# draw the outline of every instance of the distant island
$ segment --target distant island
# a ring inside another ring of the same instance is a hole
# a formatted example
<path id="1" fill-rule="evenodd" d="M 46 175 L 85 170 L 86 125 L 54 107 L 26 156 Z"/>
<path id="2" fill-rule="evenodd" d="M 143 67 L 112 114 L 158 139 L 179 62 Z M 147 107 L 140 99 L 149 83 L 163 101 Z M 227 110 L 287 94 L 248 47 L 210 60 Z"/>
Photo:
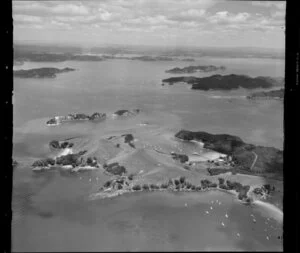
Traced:
<path id="1" fill-rule="evenodd" d="M 218 66 L 209 65 L 203 66 L 190 66 L 182 68 L 175 67 L 175 68 L 168 70 L 164 71 L 167 73 L 179 74 L 188 73 L 204 72 L 208 72 L 220 70 L 225 70 L 225 68 L 224 66 L 216 67 Z"/>
<path id="2" fill-rule="evenodd" d="M 214 75 L 207 77 L 200 78 L 198 77 L 189 76 L 173 77 L 161 80 L 162 82 L 171 85 L 178 82 L 185 83 L 192 85 L 191 89 L 208 91 L 209 90 L 231 90 L 241 88 L 249 89 L 262 88 L 270 88 L 274 86 L 278 86 L 283 85 L 283 79 L 277 79 L 269 77 L 265 77 L 261 76 L 253 78 L 245 75 L 238 75 L 233 74 L 229 75 Z"/>
<path id="3" fill-rule="evenodd" d="M 59 125 L 63 123 L 71 122 L 90 121 L 101 121 L 106 119 L 107 115 L 106 113 L 102 113 L 96 112 L 91 115 L 89 115 L 82 113 L 73 114 L 69 114 L 66 116 L 56 116 L 48 120 L 46 123 L 49 126 L 55 126 Z M 122 109 L 115 112 L 111 115 L 114 119 L 118 117 L 122 117 L 135 116 L 140 113 L 141 109 L 134 109 L 130 110 L 124 109 Z"/>
<path id="4" fill-rule="evenodd" d="M 278 89 L 280 90 L 275 90 L 267 91 L 257 92 L 252 94 L 246 97 L 249 99 L 278 99 L 282 100 L 284 97 L 284 89 Z"/>
<path id="5" fill-rule="evenodd" d="M 165 56 L 151 56 L 147 55 L 141 56 L 132 56 L 110 55 L 99 55 L 83 54 L 61 53 L 57 53 L 39 52 L 15 51 L 14 54 L 14 65 L 18 65 L 26 61 L 35 62 L 53 62 L 76 61 L 100 61 L 116 59 L 133 60 L 146 61 L 150 62 L 159 61 L 195 61 L 191 58 L 183 58 L 183 59 Z"/>
<path id="6" fill-rule="evenodd" d="M 55 68 L 50 68 L 44 67 L 46 68 L 38 68 L 26 70 L 15 70 L 13 73 L 15 77 L 26 78 L 55 78 L 57 74 L 66 72 L 75 71 L 75 69 L 66 67 L 66 68 L 61 69 Z"/>
<path id="7" fill-rule="evenodd" d="M 180 60 L 188 62 L 193 62 L 196 61 L 192 58 L 184 58 Z"/>
<path id="8" fill-rule="evenodd" d="M 132 57 L 126 56 L 106 55 L 103 55 L 103 58 L 106 59 L 115 59 L 132 60 L 136 60 L 149 62 L 160 61 L 187 61 L 192 62 L 190 61 L 195 61 L 194 59 L 190 58 L 183 58 L 183 59 L 171 57 L 165 56 L 136 56 Z"/>
<path id="9" fill-rule="evenodd" d="M 130 57 L 131 60 L 135 60 L 148 61 L 174 61 L 175 59 L 170 57 L 162 56 L 138 56 L 136 57 Z"/>
<path id="10" fill-rule="evenodd" d="M 105 60 L 101 57 L 96 55 L 76 54 L 65 53 L 65 54 L 61 53 L 57 53 L 29 52 L 15 52 L 14 55 L 14 62 L 22 62 L 26 61 L 35 62 L 54 62 L 75 61 L 102 61 Z"/>

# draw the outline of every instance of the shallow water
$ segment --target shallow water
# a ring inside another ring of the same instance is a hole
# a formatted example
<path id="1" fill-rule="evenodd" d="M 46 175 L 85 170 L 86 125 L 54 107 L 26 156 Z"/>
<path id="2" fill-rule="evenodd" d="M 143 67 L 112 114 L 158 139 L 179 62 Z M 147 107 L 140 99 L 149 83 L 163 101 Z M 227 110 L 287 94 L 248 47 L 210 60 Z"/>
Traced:
<path id="1" fill-rule="evenodd" d="M 79 251 L 110 251 L 169 250 L 201 250 L 223 248 L 221 249 L 266 250 L 281 250 L 281 241 L 276 238 L 282 233 L 280 224 L 271 218 L 266 226 L 267 217 L 262 216 L 258 210 L 238 203 L 231 195 L 215 191 L 202 193 L 179 193 L 157 192 L 126 194 L 116 198 L 90 201 L 86 198 L 87 194 L 94 190 L 96 183 L 95 178 L 97 174 L 90 173 L 80 177 L 64 177 L 55 171 L 51 176 L 36 178 L 34 183 L 22 182 L 23 187 L 14 191 L 14 208 L 15 212 L 12 225 L 13 233 L 12 237 L 13 251 Z M 251 213 L 255 216 L 257 222 L 253 223 Z M 88 182 L 91 177 L 93 182 Z M 269 241 L 265 237 L 269 235 Z"/>
<path id="2" fill-rule="evenodd" d="M 49 156 L 49 141 L 80 136 L 89 136 L 95 139 L 120 133 L 132 132 L 144 141 L 158 146 L 164 151 L 201 152 L 197 143 L 182 143 L 174 140 L 174 134 L 182 128 L 217 133 L 234 134 L 251 143 L 282 148 L 283 142 L 283 104 L 279 101 L 249 101 L 244 98 L 250 91 L 240 89 L 232 92 L 208 91 L 192 91 L 186 85 L 161 86 L 161 79 L 169 77 L 164 71 L 170 68 L 201 64 L 225 65 L 227 69 L 225 73 L 272 76 L 282 76 L 284 72 L 284 62 L 279 60 L 257 59 L 237 60 L 210 58 L 200 58 L 192 64 L 184 62 L 146 62 L 119 60 L 96 62 L 32 63 L 26 63 L 18 68 L 50 67 L 75 67 L 77 71 L 62 74 L 53 79 L 14 79 L 14 140 L 13 152 L 15 160 L 30 162 L 35 159 Z M 21 164 L 14 172 L 12 240 L 12 250 L 17 251 L 49 251 L 162 250 L 231 250 L 235 249 L 252 250 L 282 250 L 281 241 L 276 238 L 281 234 L 281 226 L 274 220 L 266 221 L 266 214 L 254 208 L 235 202 L 231 195 L 216 192 L 179 194 L 165 193 L 140 193 L 125 195 L 112 199 L 89 201 L 88 196 L 96 191 L 108 178 L 100 172 L 86 172 L 79 175 L 72 175 L 59 171 L 55 171 L 44 174 L 33 174 L 30 168 Z M 89 122 L 74 124 L 66 124 L 56 127 L 46 127 L 45 122 L 51 117 L 75 112 L 92 113 L 96 111 L 108 113 L 108 120 L 96 124 Z M 143 111 L 140 115 L 124 120 L 112 120 L 109 115 L 119 109 L 132 109 L 137 107 Z M 151 157 L 146 156 L 139 161 L 152 162 Z M 223 204 L 209 203 L 218 199 Z M 250 214 L 254 214 L 257 222 L 255 224 Z M 215 73 L 198 74 L 198 77 Z M 144 155 L 142 151 L 135 156 Z M 224 216 L 227 212 L 229 219 Z"/>

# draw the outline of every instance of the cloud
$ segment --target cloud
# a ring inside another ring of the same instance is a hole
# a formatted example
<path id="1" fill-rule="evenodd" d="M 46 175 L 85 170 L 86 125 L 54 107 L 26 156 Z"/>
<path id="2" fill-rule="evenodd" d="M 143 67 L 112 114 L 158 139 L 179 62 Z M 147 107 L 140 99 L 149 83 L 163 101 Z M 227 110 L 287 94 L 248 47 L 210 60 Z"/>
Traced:
<path id="1" fill-rule="evenodd" d="M 250 16 L 250 14 L 246 12 L 236 14 L 232 14 L 227 11 L 220 11 L 209 17 L 208 16 L 208 21 L 215 24 L 223 24 L 238 23 L 242 23 L 246 21 Z"/>
<path id="2" fill-rule="evenodd" d="M 52 7 L 49 11 L 55 14 L 62 14 L 83 15 L 87 15 L 90 13 L 88 8 L 83 5 L 69 4 L 59 4 L 59 5 Z"/>
<path id="3" fill-rule="evenodd" d="M 122 21 L 122 23 L 130 25 L 140 26 L 144 26 L 163 25 L 172 25 L 177 24 L 177 22 L 172 20 L 167 19 L 165 16 L 161 15 L 157 15 L 157 16 L 150 17 L 152 16 L 141 17 L 137 18 L 129 19 Z"/>
<path id="4" fill-rule="evenodd" d="M 71 5 L 70 3 L 66 4 L 61 4 L 60 2 L 56 2 L 46 1 L 38 1 L 40 2 L 34 1 L 13 1 L 13 13 L 16 13 L 29 14 L 33 16 L 64 15 L 89 15 L 90 13 L 90 8 L 79 3 L 73 2 Z"/>
<path id="5" fill-rule="evenodd" d="M 286 12 L 284 11 L 276 11 L 274 12 L 270 15 L 274 18 L 285 18 L 286 14 Z"/>
<path id="6" fill-rule="evenodd" d="M 264 2 L 260 1 L 253 1 L 250 3 L 254 6 L 265 7 L 267 8 L 274 7 L 278 9 L 284 10 L 286 7 L 286 2 L 284 1 L 262 1 Z"/>
<path id="7" fill-rule="evenodd" d="M 193 18 L 203 17 L 206 11 L 203 9 L 198 10 L 196 9 L 188 9 L 190 10 L 180 12 L 180 16 L 184 17 L 188 17 Z"/>
<path id="8" fill-rule="evenodd" d="M 197 43 L 212 37 L 212 41 L 218 37 L 231 37 L 231 33 L 238 38 L 242 33 L 245 38 L 246 32 L 255 33 L 270 31 L 276 33 L 284 26 L 285 2 L 255 2 L 251 3 L 242 1 L 237 2 L 238 8 L 233 8 L 231 4 L 223 4 L 227 1 L 201 0 L 109 0 L 87 1 L 13 1 L 13 10 L 14 26 L 16 33 L 21 32 L 24 37 L 28 36 L 25 31 L 31 30 L 33 34 L 35 29 L 45 29 L 45 34 L 51 34 L 54 39 L 56 34 L 62 34 L 66 30 L 66 39 L 70 35 L 79 40 L 93 40 L 94 35 L 103 42 L 108 37 L 115 41 L 122 41 L 125 34 L 130 33 L 128 40 L 133 39 L 135 35 L 148 43 L 142 36 L 148 36 L 155 39 L 154 44 L 163 34 L 167 39 L 183 42 L 190 39 Z M 40 34 L 41 30 L 37 30 L 36 37 Z M 80 38 L 86 32 L 86 38 Z"/>
<path id="9" fill-rule="evenodd" d="M 14 22 L 27 23 L 38 23 L 42 22 L 42 18 L 40 17 L 32 16 L 28 15 L 16 14 L 18 15 L 14 15 L 13 18 Z"/>

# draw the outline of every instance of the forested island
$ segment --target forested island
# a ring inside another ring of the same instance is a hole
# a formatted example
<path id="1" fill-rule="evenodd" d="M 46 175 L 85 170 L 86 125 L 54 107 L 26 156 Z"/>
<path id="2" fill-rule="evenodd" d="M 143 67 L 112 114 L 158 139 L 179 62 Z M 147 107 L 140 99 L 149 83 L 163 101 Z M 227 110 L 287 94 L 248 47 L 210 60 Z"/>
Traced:
<path id="1" fill-rule="evenodd" d="M 174 136 L 180 139 L 186 141 L 190 141 L 195 140 L 204 143 L 204 148 L 216 151 L 226 155 L 231 156 L 232 162 L 233 160 L 235 169 L 241 171 L 245 171 L 251 174 L 275 173 L 279 177 L 283 175 L 283 151 L 280 150 L 273 147 L 268 147 L 258 146 L 251 144 L 246 143 L 240 138 L 236 136 L 225 134 L 212 134 L 205 132 L 196 132 L 184 130 L 181 130 Z"/>
<path id="2" fill-rule="evenodd" d="M 178 67 L 168 70 L 164 71 L 167 73 L 178 74 L 188 73 L 205 72 L 210 72 L 220 70 L 225 70 L 225 68 L 224 66 L 216 67 L 218 66 L 209 65 L 205 66 L 206 65 L 202 66 L 190 66 L 182 68 L 178 68 Z"/>
<path id="3" fill-rule="evenodd" d="M 262 88 L 270 88 L 274 86 L 278 86 L 283 85 L 283 80 L 274 78 L 261 76 L 253 78 L 245 75 L 239 75 L 232 74 L 228 75 L 214 75 L 207 77 L 200 78 L 198 77 L 189 76 L 173 77 L 161 80 L 162 82 L 171 85 L 178 82 L 182 83 L 186 83 L 191 85 L 191 89 L 200 90 L 231 90 L 241 88 L 249 89 Z"/>
<path id="4" fill-rule="evenodd" d="M 75 69 L 66 67 L 62 69 L 46 67 L 44 68 L 37 68 L 25 70 L 15 70 L 13 73 L 15 77 L 26 78 L 55 78 L 56 76 L 56 74 L 68 72 L 73 71 L 75 71 Z"/>
<path id="5" fill-rule="evenodd" d="M 135 60 L 148 62 L 163 61 L 186 61 L 190 62 L 195 60 L 191 58 L 181 58 L 183 59 L 171 57 L 165 56 L 151 56 L 147 55 L 143 56 L 131 56 L 133 57 L 127 56 L 109 55 L 103 55 L 102 57 L 105 59 L 113 59 L 130 60 Z"/>

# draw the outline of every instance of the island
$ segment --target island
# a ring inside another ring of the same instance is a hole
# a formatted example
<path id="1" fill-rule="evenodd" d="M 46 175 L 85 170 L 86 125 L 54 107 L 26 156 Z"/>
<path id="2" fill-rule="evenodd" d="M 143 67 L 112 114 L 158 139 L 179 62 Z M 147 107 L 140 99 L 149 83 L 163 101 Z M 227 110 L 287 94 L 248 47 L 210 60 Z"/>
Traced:
<path id="1" fill-rule="evenodd" d="M 138 114 L 139 112 L 140 114 L 140 109 L 126 110 L 128 109 L 123 109 L 119 110 L 115 112 L 114 112 L 112 116 L 115 117 L 122 116 L 126 117 L 124 116 L 134 116 Z"/>
<path id="2" fill-rule="evenodd" d="M 205 132 L 196 132 L 184 130 L 181 130 L 174 136 L 180 139 L 186 141 L 190 141 L 194 140 L 204 143 L 203 148 L 209 149 L 227 155 L 232 162 L 231 167 L 235 167 L 236 170 L 252 174 L 261 174 L 268 173 L 273 174 L 278 177 L 283 177 L 283 151 L 280 150 L 273 147 L 268 147 L 258 146 L 251 144 L 247 144 L 240 138 L 236 136 L 225 134 L 212 134 Z M 225 159 L 221 159 L 224 161 Z"/>
<path id="3" fill-rule="evenodd" d="M 37 52 L 18 51 L 14 52 L 14 61 L 17 62 L 23 62 L 27 61 L 34 62 L 54 62 L 75 61 L 101 61 L 105 60 L 103 57 L 96 55 L 81 54 L 77 54 L 65 53 L 66 54 L 60 53 L 55 53 Z"/>
<path id="4" fill-rule="evenodd" d="M 284 98 L 284 90 L 282 87 L 282 89 L 267 91 L 257 92 L 252 94 L 246 97 L 249 99 L 274 99 L 283 100 Z"/>
<path id="5" fill-rule="evenodd" d="M 129 59 L 133 60 L 148 61 L 174 61 L 174 58 L 163 56 L 139 56 L 135 57 L 132 57 Z"/>
<path id="6" fill-rule="evenodd" d="M 192 62 L 193 62 L 196 60 L 192 58 L 184 58 L 182 59 L 181 60 L 181 61 Z"/>
<path id="7" fill-rule="evenodd" d="M 209 90 L 231 90 L 241 88 L 249 89 L 264 88 L 270 88 L 276 86 L 283 85 L 283 80 L 269 77 L 265 77 L 261 76 L 253 78 L 245 75 L 238 75 L 233 74 L 229 75 L 214 75 L 207 77 L 200 78 L 198 77 L 189 76 L 173 77 L 161 80 L 162 82 L 171 85 L 175 83 L 186 83 L 191 85 L 191 89 L 208 91 Z"/>
<path id="8" fill-rule="evenodd" d="M 180 68 L 177 67 L 169 70 L 164 71 L 167 73 L 178 74 L 190 73 L 203 72 L 210 72 L 219 70 L 224 71 L 226 68 L 224 66 L 216 67 L 218 66 L 208 65 L 203 65 L 205 66 L 198 65 L 200 66 L 191 66 Z"/>
<path id="9" fill-rule="evenodd" d="M 74 114 L 69 114 L 66 116 L 56 116 L 47 121 L 46 124 L 49 126 L 55 126 L 59 125 L 63 123 L 71 122 L 90 121 L 101 121 L 106 119 L 106 113 L 101 113 L 95 112 L 90 116 L 82 113 Z"/>
<path id="10" fill-rule="evenodd" d="M 99 178 L 100 187 L 98 191 L 92 193 L 89 198 L 109 198 L 118 196 L 122 194 L 140 191 L 167 191 L 200 192 L 214 190 L 227 192 L 235 195 L 238 200 L 245 204 L 251 204 L 258 200 L 267 200 L 274 203 L 281 203 L 282 197 L 283 163 L 283 151 L 276 148 L 260 146 L 244 142 L 240 137 L 228 134 L 216 134 L 200 131 L 181 130 L 173 134 L 172 138 L 163 138 L 156 132 L 146 131 L 137 124 L 134 128 L 99 136 L 95 140 L 95 136 L 80 136 L 59 140 L 52 140 L 49 144 L 51 152 L 47 158 L 41 158 L 31 163 L 32 170 L 39 176 L 49 172 L 53 173 L 57 171 L 65 176 L 77 177 L 82 173 L 96 173 Z M 122 116 L 134 110 L 119 110 L 115 114 Z M 175 148 L 178 144 L 188 149 Z M 88 119 L 82 115 L 78 118 Z"/>
<path id="11" fill-rule="evenodd" d="M 77 172 L 89 170 L 93 170 L 99 168 L 99 165 L 96 157 L 92 157 L 88 156 L 87 157 L 83 157 L 87 152 L 87 150 L 83 150 L 76 153 L 71 153 L 64 155 L 59 156 L 55 158 L 48 158 L 37 160 L 31 165 L 34 172 L 42 172 L 46 171 L 59 169 L 68 170 L 71 172 Z"/>
<path id="12" fill-rule="evenodd" d="M 66 67 L 66 68 L 61 69 L 55 68 L 48 68 L 44 67 L 46 68 L 37 68 L 26 70 L 15 70 L 13 73 L 15 77 L 24 78 L 55 78 L 56 76 L 56 74 L 68 72 L 73 71 L 75 71 L 75 69 Z"/>
<path id="13" fill-rule="evenodd" d="M 30 61 L 31 62 L 53 62 L 76 61 L 100 61 L 116 59 L 133 60 L 144 61 L 148 62 L 161 61 L 188 61 L 190 62 L 195 60 L 191 58 L 183 58 L 183 59 L 171 57 L 160 55 L 152 55 L 130 56 L 114 55 L 116 54 L 108 55 L 86 54 L 62 53 L 37 52 L 29 51 L 24 51 L 16 50 L 14 53 L 14 63 L 17 64 L 20 62 Z"/>

